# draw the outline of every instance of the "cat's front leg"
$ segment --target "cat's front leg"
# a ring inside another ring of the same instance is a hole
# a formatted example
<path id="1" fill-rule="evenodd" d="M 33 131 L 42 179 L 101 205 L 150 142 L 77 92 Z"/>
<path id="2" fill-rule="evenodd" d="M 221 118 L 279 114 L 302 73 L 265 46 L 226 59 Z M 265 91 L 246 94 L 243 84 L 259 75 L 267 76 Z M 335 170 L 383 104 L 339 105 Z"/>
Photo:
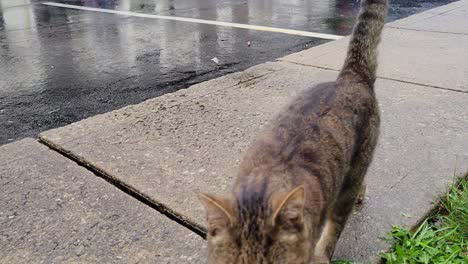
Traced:
<path id="1" fill-rule="evenodd" d="M 336 227 L 336 222 L 329 218 L 327 219 L 322 231 L 320 238 L 316 245 L 315 249 L 315 253 L 316 259 L 321 261 L 325 260 L 329 261 L 332 255 L 334 250 L 334 246 L 338 240 L 339 234 L 337 234 L 338 231 Z M 323 263 L 321 262 L 315 262 L 318 263 Z"/>

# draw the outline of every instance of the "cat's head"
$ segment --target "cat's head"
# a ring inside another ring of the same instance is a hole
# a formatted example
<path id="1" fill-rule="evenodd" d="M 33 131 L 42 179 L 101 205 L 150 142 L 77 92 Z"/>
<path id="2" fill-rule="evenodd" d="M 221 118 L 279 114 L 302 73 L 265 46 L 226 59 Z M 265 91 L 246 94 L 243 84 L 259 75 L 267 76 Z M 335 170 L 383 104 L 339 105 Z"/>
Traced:
<path id="1" fill-rule="evenodd" d="M 242 197 L 235 199 L 218 197 L 213 195 L 197 194 L 206 210 L 207 215 L 208 233 L 207 237 L 210 263 L 215 264 L 278 264 L 283 263 L 296 264 L 309 263 L 310 257 L 310 240 L 304 216 L 304 209 L 305 197 L 304 188 L 300 186 L 289 192 L 273 194 L 266 199 L 252 195 L 246 199 Z"/>

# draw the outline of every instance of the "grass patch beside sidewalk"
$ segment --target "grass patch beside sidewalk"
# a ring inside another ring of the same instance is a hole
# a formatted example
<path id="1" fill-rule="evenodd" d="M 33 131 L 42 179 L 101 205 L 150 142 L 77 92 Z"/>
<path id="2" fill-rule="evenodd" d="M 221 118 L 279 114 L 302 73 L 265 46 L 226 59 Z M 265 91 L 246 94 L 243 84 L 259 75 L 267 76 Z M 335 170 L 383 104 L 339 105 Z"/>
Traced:
<path id="1" fill-rule="evenodd" d="M 401 264 L 405 263 L 410 264 L 417 263 L 438 264 L 442 263 L 459 264 L 464 264 L 468 263 L 468 179 L 465 177 L 442 198 L 439 204 L 437 213 L 433 216 L 425 220 L 414 233 L 407 229 L 400 226 L 394 226 L 389 234 L 388 239 L 395 244 L 391 252 L 381 254 L 384 263 L 391 264 Z"/>

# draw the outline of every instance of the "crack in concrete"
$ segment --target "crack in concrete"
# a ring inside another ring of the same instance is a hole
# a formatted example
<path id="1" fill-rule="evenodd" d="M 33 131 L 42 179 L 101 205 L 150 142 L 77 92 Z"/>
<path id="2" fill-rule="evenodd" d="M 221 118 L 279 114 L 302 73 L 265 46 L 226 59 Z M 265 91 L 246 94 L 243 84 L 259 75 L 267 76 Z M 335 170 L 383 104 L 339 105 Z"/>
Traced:
<path id="1" fill-rule="evenodd" d="M 39 135 L 38 142 L 44 145 L 68 159 L 73 161 L 79 166 L 84 168 L 113 185 L 133 198 L 156 210 L 170 219 L 199 235 L 204 239 L 206 239 L 206 228 L 192 221 L 183 215 L 176 212 L 165 205 L 157 201 L 138 191 L 138 190 L 114 177 L 105 171 L 89 163 L 83 158 L 73 154 L 73 153 L 47 139 L 46 137 Z M 269 69 L 269 72 L 260 75 L 252 76 L 244 80 L 240 80 L 233 85 L 211 91 L 205 94 L 190 98 L 167 107 L 168 108 L 176 107 L 188 102 L 213 94 L 217 92 L 229 89 L 236 86 L 251 82 L 282 70 L 283 69 Z M 145 115 L 139 117 L 141 118 L 153 114 L 159 110 L 145 114 Z M 83 138 L 91 134 L 87 134 L 79 138 Z"/>
<path id="2" fill-rule="evenodd" d="M 445 34 L 458 35 L 467 36 L 468 34 L 468 33 L 449 32 L 443 31 L 430 30 L 416 29 L 403 27 L 393 26 L 388 26 L 389 28 L 403 30 L 414 31 L 421 32 L 438 33 Z"/>
<path id="3" fill-rule="evenodd" d="M 281 62 L 289 63 L 302 66 L 311 67 L 320 69 L 333 71 L 337 72 L 341 71 L 333 68 L 332 68 L 321 66 L 308 64 L 302 63 L 286 60 L 280 58 L 280 59 L 275 60 Z"/>
<path id="4" fill-rule="evenodd" d="M 389 190 L 393 189 L 394 187 L 403 181 L 406 177 L 410 175 L 410 173 L 408 173 L 401 178 L 396 181 L 398 182 L 396 182 L 391 186 Z"/>
<path id="5" fill-rule="evenodd" d="M 74 162 L 79 166 L 85 168 L 96 176 L 101 178 L 108 182 L 131 197 L 159 212 L 167 217 L 171 220 L 181 225 L 205 239 L 206 239 L 206 230 L 203 226 L 199 225 L 192 221 L 191 221 L 184 216 L 174 211 L 165 205 L 137 191 L 138 190 L 107 173 L 103 170 L 90 164 L 86 160 L 59 146 L 45 139 L 40 137 L 38 142 L 44 145 L 53 151 Z"/>
<path id="6" fill-rule="evenodd" d="M 468 91 L 461 90 L 452 88 L 449 88 L 432 85 L 414 82 L 396 79 L 388 77 L 378 76 L 377 77 L 378 79 L 389 80 L 404 83 L 425 87 L 436 89 L 444 90 L 448 91 L 461 93 L 468 94 Z M 302 66 L 317 68 L 319 69 L 333 71 L 338 72 L 341 70 L 338 70 L 331 68 L 320 66 L 301 63 L 292 61 L 278 59 L 277 61 L 294 64 Z"/>
<path id="7" fill-rule="evenodd" d="M 419 21 L 417 22 L 420 22 L 431 19 L 432 18 L 439 16 L 441 16 L 454 10 L 462 8 L 464 6 L 459 6 L 455 7 L 446 11 L 440 13 L 434 14 L 434 15 Z"/>
<path id="8" fill-rule="evenodd" d="M 403 83 L 411 84 L 419 86 L 431 88 L 436 89 L 443 90 L 460 93 L 468 94 L 468 91 L 461 90 L 452 88 L 449 88 L 432 85 L 427 84 L 419 83 L 408 81 L 396 79 L 388 77 L 377 76 L 379 77 L 377 78 L 388 80 L 395 81 Z"/>

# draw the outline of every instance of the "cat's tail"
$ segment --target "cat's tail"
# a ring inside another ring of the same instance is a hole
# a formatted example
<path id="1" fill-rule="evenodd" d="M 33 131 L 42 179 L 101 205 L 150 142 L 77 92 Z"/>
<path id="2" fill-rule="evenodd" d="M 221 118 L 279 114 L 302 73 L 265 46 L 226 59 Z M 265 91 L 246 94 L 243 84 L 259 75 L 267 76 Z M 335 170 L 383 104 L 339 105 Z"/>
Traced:
<path id="1" fill-rule="evenodd" d="M 360 12 L 351 37 L 345 62 L 340 75 L 341 76 L 351 71 L 353 74 L 357 75 L 367 82 L 374 83 L 376 78 L 377 60 L 377 47 L 380 41 L 381 35 L 387 14 L 388 4 L 388 0 L 361 0 L 361 5 Z"/>

